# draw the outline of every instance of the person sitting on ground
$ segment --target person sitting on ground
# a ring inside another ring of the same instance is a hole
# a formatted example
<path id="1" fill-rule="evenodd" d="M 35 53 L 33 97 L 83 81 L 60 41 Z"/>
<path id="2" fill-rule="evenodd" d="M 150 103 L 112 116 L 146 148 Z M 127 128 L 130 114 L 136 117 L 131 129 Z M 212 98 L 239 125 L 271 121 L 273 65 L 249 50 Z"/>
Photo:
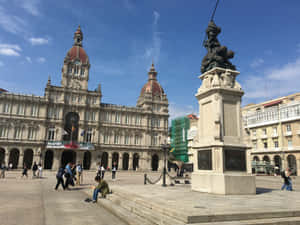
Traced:
<path id="1" fill-rule="evenodd" d="M 98 197 L 98 193 L 101 192 L 102 197 L 105 198 L 106 198 L 106 196 L 109 192 L 109 187 L 107 182 L 99 176 L 96 176 L 95 179 L 96 183 L 97 181 L 97 186 L 93 187 L 94 188 L 93 197 L 93 203 L 97 202 Z"/>

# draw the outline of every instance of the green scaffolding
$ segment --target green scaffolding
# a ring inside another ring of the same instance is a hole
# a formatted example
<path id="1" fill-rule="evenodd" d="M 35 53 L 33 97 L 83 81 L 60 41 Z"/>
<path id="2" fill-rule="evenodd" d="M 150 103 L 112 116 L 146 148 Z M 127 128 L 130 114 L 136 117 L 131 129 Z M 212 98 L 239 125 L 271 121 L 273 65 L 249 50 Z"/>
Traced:
<path id="1" fill-rule="evenodd" d="M 186 117 L 181 117 L 179 118 L 173 119 L 171 123 L 171 149 L 172 154 L 174 155 L 176 159 L 184 162 L 188 162 L 188 143 L 187 139 L 188 131 L 190 127 L 190 120 Z"/>

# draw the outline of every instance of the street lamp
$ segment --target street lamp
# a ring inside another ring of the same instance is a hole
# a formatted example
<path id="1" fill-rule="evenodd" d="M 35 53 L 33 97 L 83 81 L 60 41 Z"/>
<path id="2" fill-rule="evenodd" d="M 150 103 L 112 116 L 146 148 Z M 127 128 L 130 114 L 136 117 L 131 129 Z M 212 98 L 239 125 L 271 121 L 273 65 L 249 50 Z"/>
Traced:
<path id="1" fill-rule="evenodd" d="M 166 168 L 167 154 L 170 148 L 170 145 L 168 144 L 164 144 L 163 143 L 162 148 L 164 152 L 164 161 L 163 176 L 163 182 L 162 186 L 164 187 L 168 186 L 166 184 L 166 175 L 167 171 Z"/>

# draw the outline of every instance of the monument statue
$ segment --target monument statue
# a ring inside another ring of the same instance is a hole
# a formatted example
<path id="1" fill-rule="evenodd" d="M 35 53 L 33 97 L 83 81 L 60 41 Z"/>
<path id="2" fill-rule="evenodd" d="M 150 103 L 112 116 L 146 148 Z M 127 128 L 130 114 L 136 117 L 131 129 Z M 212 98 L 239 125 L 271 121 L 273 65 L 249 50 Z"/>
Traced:
<path id="1" fill-rule="evenodd" d="M 207 38 L 208 39 L 204 41 L 204 46 L 207 50 L 207 55 L 203 58 L 201 68 L 201 73 L 204 73 L 209 70 L 216 67 L 220 67 L 226 69 L 230 69 L 235 70 L 235 66 L 228 60 L 234 57 L 234 52 L 230 50 L 229 49 L 228 51 L 226 46 L 221 46 L 217 38 L 218 34 L 221 32 L 221 28 L 217 26 L 216 25 L 213 20 L 211 20 L 206 30 Z"/>

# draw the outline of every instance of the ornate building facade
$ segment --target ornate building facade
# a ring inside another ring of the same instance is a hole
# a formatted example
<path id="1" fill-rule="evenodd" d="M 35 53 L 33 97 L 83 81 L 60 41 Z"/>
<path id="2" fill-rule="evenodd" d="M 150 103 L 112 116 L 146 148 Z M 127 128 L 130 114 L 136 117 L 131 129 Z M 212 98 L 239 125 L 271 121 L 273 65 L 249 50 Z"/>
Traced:
<path id="1" fill-rule="evenodd" d="M 157 79 L 157 73 L 153 64 L 148 74 L 148 80 L 140 92 L 136 107 L 131 107 L 102 103 L 101 99 L 102 95 L 100 83 L 95 91 L 88 90 L 88 86 L 90 65 L 89 58 L 82 46 L 83 34 L 79 26 L 74 35 L 74 43 L 64 59 L 62 70 L 61 86 L 52 85 L 49 77 L 45 90 L 44 96 L 22 95 L 4 91 L 0 93 L 0 162 L 7 164 L 12 163 L 14 168 L 19 168 L 26 164 L 29 168 L 34 161 L 42 163 L 45 169 L 57 169 L 60 165 L 64 165 L 68 162 L 82 162 L 85 169 L 95 169 L 99 163 L 110 168 L 115 163 L 119 169 L 128 170 L 161 170 L 163 157 L 161 146 L 166 140 L 168 135 L 168 99 Z"/>
<path id="2" fill-rule="evenodd" d="M 251 148 L 251 160 L 253 165 L 269 164 L 282 170 L 286 168 L 291 168 L 294 175 L 300 175 L 300 93 L 296 93 L 291 95 L 290 95 L 264 102 L 257 104 L 250 104 L 242 108 L 245 132 L 246 140 Z"/>

